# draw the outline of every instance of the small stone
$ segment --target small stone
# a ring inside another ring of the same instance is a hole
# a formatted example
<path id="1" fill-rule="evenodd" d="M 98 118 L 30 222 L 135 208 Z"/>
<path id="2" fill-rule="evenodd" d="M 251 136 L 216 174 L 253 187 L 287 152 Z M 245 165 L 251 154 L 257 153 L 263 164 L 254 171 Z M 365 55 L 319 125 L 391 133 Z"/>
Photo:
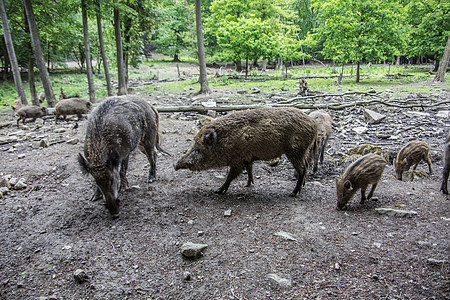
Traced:
<path id="1" fill-rule="evenodd" d="M 340 270 L 341 268 L 340 264 L 337 262 L 336 262 L 334 266 L 334 267 L 336 270 Z"/>
<path id="2" fill-rule="evenodd" d="M 9 192 L 9 188 L 5 187 L 0 187 L 0 195 L 2 195 L 2 196 L 7 194 Z"/>
<path id="3" fill-rule="evenodd" d="M 6 137 L 1 137 L 0 140 L 0 145 L 8 144 L 10 143 L 17 142 L 19 138 L 16 136 L 8 136 Z"/>
<path id="4" fill-rule="evenodd" d="M 79 143 L 79 139 L 78 138 L 74 138 L 72 139 L 68 139 L 70 140 L 66 141 L 67 144 L 74 145 Z"/>
<path id="5" fill-rule="evenodd" d="M 297 239 L 291 234 L 287 232 L 281 231 L 280 231 L 273 234 L 284 239 L 292 241 L 297 241 Z"/>
<path id="6" fill-rule="evenodd" d="M 184 281 L 190 281 L 192 280 L 192 276 L 190 272 L 184 272 L 183 277 Z"/>
<path id="7" fill-rule="evenodd" d="M 0 180 L 0 187 L 5 187 L 9 189 L 10 187 L 11 189 L 11 185 L 9 181 L 9 180 L 4 177 L 3 176 Z"/>
<path id="8" fill-rule="evenodd" d="M 25 154 L 20 154 L 16 157 L 19 159 L 21 159 L 25 158 Z"/>
<path id="9" fill-rule="evenodd" d="M 16 185 L 19 180 L 19 179 L 15 177 L 11 177 L 9 180 L 10 185 L 12 186 Z"/>
<path id="10" fill-rule="evenodd" d="M 377 242 L 374 242 L 373 245 L 378 248 L 381 248 L 381 243 Z"/>
<path id="11" fill-rule="evenodd" d="M 66 132 L 66 129 L 64 128 L 58 128 L 53 131 L 56 133 L 62 133 Z"/>
<path id="12" fill-rule="evenodd" d="M 386 115 L 373 111 L 369 109 L 365 109 L 364 112 L 364 114 L 368 123 L 371 124 L 377 124 L 379 123 L 386 118 Z"/>
<path id="13" fill-rule="evenodd" d="M 445 260 L 440 260 L 432 258 L 429 258 L 427 261 L 431 264 L 440 266 L 444 264 L 445 262 Z"/>
<path id="14" fill-rule="evenodd" d="M 232 213 L 232 211 L 230 208 L 228 211 L 227 209 L 224 213 L 224 216 L 227 217 L 231 217 Z"/>
<path id="15" fill-rule="evenodd" d="M 25 180 L 21 179 L 14 185 L 13 189 L 15 190 L 19 190 L 24 189 L 28 186 L 27 185 L 24 181 Z"/>
<path id="16" fill-rule="evenodd" d="M 448 110 L 442 110 L 444 111 L 439 111 L 435 116 L 435 117 L 442 118 L 448 118 L 450 114 L 450 111 Z"/>
<path id="17" fill-rule="evenodd" d="M 368 130 L 368 128 L 363 126 L 357 126 L 359 127 L 355 127 L 351 129 L 358 134 L 363 134 L 367 132 Z"/>
<path id="18" fill-rule="evenodd" d="M 284 278 L 283 278 L 276 274 L 272 273 L 267 275 L 268 278 L 273 280 L 275 282 L 281 287 L 284 288 L 288 288 L 292 286 L 292 284 L 291 280 Z"/>
<path id="19" fill-rule="evenodd" d="M 410 111 L 405 113 L 407 114 L 407 115 L 411 117 L 429 117 L 430 115 L 429 113 L 423 112 L 414 111 Z"/>
<path id="20" fill-rule="evenodd" d="M 47 139 L 42 139 L 40 142 L 39 147 L 42 148 L 47 148 L 49 147 L 49 143 Z"/>
<path id="21" fill-rule="evenodd" d="M 202 255 L 202 251 L 206 249 L 208 245 L 206 244 L 200 244 L 189 242 L 187 242 L 181 246 L 181 251 L 182 255 L 188 258 L 195 259 L 193 258 L 197 258 Z"/>
<path id="22" fill-rule="evenodd" d="M 75 281 L 80 284 L 88 280 L 89 277 L 87 275 L 85 271 L 81 269 L 77 269 L 73 274 Z"/>

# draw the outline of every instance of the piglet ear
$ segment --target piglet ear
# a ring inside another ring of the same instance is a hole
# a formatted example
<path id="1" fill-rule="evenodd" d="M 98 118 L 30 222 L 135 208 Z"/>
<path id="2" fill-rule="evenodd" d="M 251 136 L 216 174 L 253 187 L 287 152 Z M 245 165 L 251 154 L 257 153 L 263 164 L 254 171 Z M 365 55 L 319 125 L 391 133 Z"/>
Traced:
<path id="1" fill-rule="evenodd" d="M 81 153 L 80 152 L 77 159 L 80 166 L 81 170 L 84 174 L 87 173 L 88 173 L 89 167 L 89 163 Z"/>
<path id="2" fill-rule="evenodd" d="M 120 165 L 121 164 L 121 160 L 120 155 L 116 149 L 111 149 L 108 155 L 108 157 L 106 161 L 106 164 L 112 166 L 112 167 L 116 167 Z"/>
<path id="3" fill-rule="evenodd" d="M 211 146 L 216 143 L 217 139 L 217 135 L 214 129 L 210 129 L 205 131 L 203 139 L 205 145 L 210 146 Z"/>

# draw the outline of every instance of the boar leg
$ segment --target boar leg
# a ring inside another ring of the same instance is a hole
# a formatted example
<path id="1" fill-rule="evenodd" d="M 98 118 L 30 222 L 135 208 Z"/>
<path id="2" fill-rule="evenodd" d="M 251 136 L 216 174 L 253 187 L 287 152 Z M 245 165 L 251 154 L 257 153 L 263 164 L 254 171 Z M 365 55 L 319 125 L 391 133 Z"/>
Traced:
<path id="1" fill-rule="evenodd" d="M 433 170 L 432 172 L 432 166 L 431 161 L 428 155 L 425 160 L 428 165 L 429 169 L 429 174 L 432 174 Z"/>
<path id="2" fill-rule="evenodd" d="M 449 171 L 448 169 L 444 167 L 443 171 L 442 182 L 440 190 L 441 191 L 445 194 L 448 195 L 447 183 L 449 175 Z"/>
<path id="3" fill-rule="evenodd" d="M 147 157 L 148 161 L 150 165 L 149 173 L 147 182 L 149 183 L 154 181 L 156 177 L 156 153 L 154 147 L 154 142 L 147 142 L 147 143 L 143 145 L 140 149 Z"/>
<path id="4" fill-rule="evenodd" d="M 323 144 L 321 146 L 320 161 L 321 164 L 323 164 L 324 158 L 324 154 L 325 148 L 328 142 L 328 138 L 326 138 L 323 142 Z"/>
<path id="5" fill-rule="evenodd" d="M 363 187 L 361 187 L 361 197 L 360 204 L 364 204 L 364 203 L 366 199 L 365 193 L 367 188 L 367 185 Z"/>
<path id="6" fill-rule="evenodd" d="M 296 170 L 298 174 L 298 179 L 295 187 L 293 191 L 290 195 L 290 197 L 295 197 L 301 190 L 305 183 L 306 167 L 305 167 L 302 169 L 295 167 Z"/>
<path id="7" fill-rule="evenodd" d="M 129 156 L 122 161 L 120 172 L 120 177 L 121 181 L 120 190 L 124 190 L 128 188 L 128 182 L 126 177 L 127 167 L 128 169 L 128 164 Z"/>
<path id="8" fill-rule="evenodd" d="M 103 194 L 101 190 L 97 185 L 94 193 L 95 194 L 91 197 L 90 201 L 95 201 L 99 200 L 103 198 Z"/>
<path id="9" fill-rule="evenodd" d="M 370 191 L 367 197 L 368 200 L 372 198 L 374 191 L 376 188 L 378 183 L 374 183 L 374 185 L 373 183 Z"/>
<path id="10" fill-rule="evenodd" d="M 253 179 L 252 168 L 252 164 L 251 162 L 249 163 L 245 163 L 245 167 L 247 172 L 248 178 L 247 184 L 246 187 L 250 187 L 252 183 L 254 183 Z"/>
<path id="11" fill-rule="evenodd" d="M 237 166 L 230 166 L 230 170 L 229 171 L 225 182 L 216 192 L 216 193 L 221 194 L 225 194 L 231 182 L 242 172 L 242 168 Z"/>

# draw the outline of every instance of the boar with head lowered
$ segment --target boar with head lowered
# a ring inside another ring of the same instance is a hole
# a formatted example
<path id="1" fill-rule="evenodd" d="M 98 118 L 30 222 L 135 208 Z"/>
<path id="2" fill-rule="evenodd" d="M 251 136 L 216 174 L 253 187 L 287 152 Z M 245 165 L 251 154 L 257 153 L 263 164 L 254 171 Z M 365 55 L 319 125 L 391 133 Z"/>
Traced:
<path id="1" fill-rule="evenodd" d="M 17 127 L 19 127 L 19 123 L 21 119 L 23 124 L 25 124 L 25 120 L 28 118 L 33 119 L 33 123 L 37 118 L 44 118 L 42 117 L 48 115 L 48 110 L 46 107 L 32 106 L 23 106 L 16 110 L 16 115 L 18 116 L 17 123 Z M 44 122 L 45 124 L 45 119 Z"/>
<path id="2" fill-rule="evenodd" d="M 106 206 L 112 216 L 117 218 L 119 205 L 118 192 L 128 186 L 126 175 L 130 153 L 137 147 L 147 156 L 150 166 L 148 181 L 152 181 L 155 177 L 156 171 L 156 155 L 155 148 L 163 152 L 159 144 L 159 117 L 157 111 L 143 99 L 132 96 L 120 96 L 108 98 L 98 105 L 88 118 L 86 132 L 84 150 L 84 157 L 80 152 L 78 160 L 82 170 L 92 175 L 97 186 L 93 199 L 99 199 L 103 196 L 106 201 Z"/>
<path id="3" fill-rule="evenodd" d="M 339 210 L 343 209 L 360 188 L 361 190 L 361 199 L 360 203 L 363 204 L 366 199 L 372 198 L 375 189 L 387 164 L 386 160 L 381 156 L 377 154 L 367 154 L 357 160 L 347 167 L 343 174 L 340 178 L 336 178 L 337 204 L 337 209 Z M 367 188 L 370 183 L 372 186 L 367 198 L 365 194 Z"/>
<path id="4" fill-rule="evenodd" d="M 326 146 L 330 137 L 332 133 L 332 121 L 331 116 L 327 113 L 323 111 L 313 111 L 308 115 L 316 121 L 318 130 L 317 137 L 315 141 L 311 151 L 311 155 L 313 160 L 313 173 L 317 173 L 319 161 L 322 164 L 324 160 L 324 154 Z"/>
<path id="5" fill-rule="evenodd" d="M 446 142 L 444 148 L 444 159 L 443 163 L 442 182 L 441 187 L 440 189 L 443 193 L 448 195 L 448 190 L 447 185 L 450 169 L 450 132 L 446 138 Z"/>
<path id="6" fill-rule="evenodd" d="M 259 108 L 235 112 L 214 120 L 200 129 L 194 140 L 194 146 L 175 164 L 175 169 L 189 169 L 193 171 L 198 171 L 216 168 L 229 167 L 229 171 L 225 182 L 216 193 L 224 194 L 233 180 L 246 168 L 248 175 L 247 187 L 253 182 L 252 167 L 252 162 L 256 160 L 269 160 L 285 154 L 299 174 L 297 183 L 290 196 L 295 196 L 301 189 L 304 184 L 307 166 L 307 156 L 317 134 L 317 126 L 314 120 L 296 108 Z"/>
<path id="7" fill-rule="evenodd" d="M 429 154 L 430 148 L 428 144 L 422 141 L 412 141 L 405 146 L 399 151 L 397 156 L 394 161 L 394 165 L 396 172 L 396 176 L 398 180 L 402 180 L 402 174 L 410 169 L 410 167 L 414 165 L 413 170 L 417 170 L 416 169 L 419 163 L 423 160 L 428 164 L 429 172 L 431 175 L 432 171 L 432 165 Z"/>

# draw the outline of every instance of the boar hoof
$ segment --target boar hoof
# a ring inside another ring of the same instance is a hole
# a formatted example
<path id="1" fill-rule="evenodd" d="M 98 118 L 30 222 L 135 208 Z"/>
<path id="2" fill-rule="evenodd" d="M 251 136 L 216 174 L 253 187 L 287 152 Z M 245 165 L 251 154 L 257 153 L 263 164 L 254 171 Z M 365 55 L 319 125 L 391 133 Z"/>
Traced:
<path id="1" fill-rule="evenodd" d="M 296 197 L 297 193 L 295 192 L 291 192 L 293 193 L 289 194 L 289 197 Z"/>

